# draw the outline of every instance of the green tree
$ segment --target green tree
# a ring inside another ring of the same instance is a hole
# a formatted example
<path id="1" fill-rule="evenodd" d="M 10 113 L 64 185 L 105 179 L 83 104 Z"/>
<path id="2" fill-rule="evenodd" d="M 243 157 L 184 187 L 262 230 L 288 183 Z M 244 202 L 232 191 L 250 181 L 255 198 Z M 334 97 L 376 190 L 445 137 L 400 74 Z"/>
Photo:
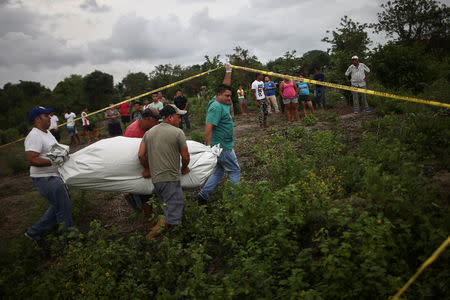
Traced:
<path id="1" fill-rule="evenodd" d="M 53 94 L 55 98 L 55 109 L 59 112 L 64 111 L 65 107 L 69 106 L 72 110 L 76 111 L 80 111 L 84 106 L 88 105 L 88 99 L 84 90 L 84 84 L 83 77 L 80 75 L 73 74 L 58 83 L 53 90 Z"/>
<path id="2" fill-rule="evenodd" d="M 328 53 L 324 51 L 318 50 L 312 50 L 305 53 L 300 60 L 301 62 L 301 71 L 308 75 L 314 72 L 315 69 L 322 68 L 329 65 L 330 61 L 330 57 Z"/>
<path id="3" fill-rule="evenodd" d="M 352 20 L 345 15 L 340 22 L 340 26 L 331 32 L 331 37 L 326 37 L 321 40 L 332 45 L 328 50 L 331 55 L 330 60 L 333 73 L 327 77 L 333 82 L 345 84 L 344 74 L 346 70 L 351 63 L 351 57 L 354 55 L 358 55 L 363 61 L 367 55 L 368 47 L 371 43 L 366 30 L 370 27 L 365 23 L 361 24 Z"/>
<path id="4" fill-rule="evenodd" d="M 331 33 L 332 37 L 326 37 L 321 40 L 325 42 L 331 44 L 331 54 L 335 54 L 341 52 L 356 54 L 362 57 L 365 56 L 369 46 L 371 42 L 366 31 L 369 27 L 367 23 L 360 24 L 359 22 L 356 22 L 344 15 L 340 22 L 340 27 L 335 29 Z M 328 30 L 327 34 L 331 32 Z"/>
<path id="5" fill-rule="evenodd" d="M 113 76 L 109 74 L 97 70 L 83 77 L 83 87 L 89 102 L 91 105 L 91 109 L 98 109 L 106 106 L 113 101 L 114 95 Z"/>
<path id="6" fill-rule="evenodd" d="M 292 75 L 296 74 L 300 71 L 301 67 L 301 58 L 297 56 L 296 50 L 292 50 L 290 51 L 286 51 L 283 56 L 279 57 L 274 60 L 269 61 L 266 66 L 270 71 L 283 74 L 287 74 Z"/>
<path id="7" fill-rule="evenodd" d="M 164 86 L 177 81 L 181 79 L 182 75 L 182 68 L 179 64 L 174 66 L 170 64 L 166 64 L 164 65 L 157 65 L 154 70 L 150 72 L 149 77 L 149 86 L 151 90 Z M 178 88 L 182 88 L 182 86 L 177 86 L 168 89 L 165 93 L 169 99 L 173 97 L 175 93 Z"/>
<path id="8" fill-rule="evenodd" d="M 393 0 L 381 4 L 382 12 L 378 13 L 378 23 L 372 25 L 376 32 L 384 32 L 389 36 L 398 41 L 404 41 L 408 42 L 415 41 L 428 41 L 427 44 L 431 47 L 441 47 L 445 44 L 448 50 L 450 31 L 450 7 L 433 0 Z"/>
<path id="9" fill-rule="evenodd" d="M 420 92 L 431 82 L 435 79 L 438 74 L 433 72 L 432 68 L 435 60 L 431 55 L 427 54 L 424 47 L 416 44 L 408 46 L 392 42 L 376 48 L 371 58 L 372 64 L 377 66 L 371 70 L 377 79 L 383 84 L 383 86 L 392 90 L 410 90 L 416 93 Z"/>
<path id="10" fill-rule="evenodd" d="M 48 107 L 53 107 L 54 101 L 51 91 L 37 82 L 25 81 L 20 81 L 18 84 L 6 83 L 0 93 L 0 101 L 4 106 L 4 110 L 0 117 L 0 129 L 7 129 L 12 127 L 16 128 L 21 135 L 25 134 L 31 126 L 28 120 L 28 112 L 34 107 L 38 105 Z"/>
<path id="11" fill-rule="evenodd" d="M 149 89 L 149 78 L 146 73 L 141 72 L 137 72 L 139 73 L 129 73 L 124 77 L 122 81 L 123 87 L 123 91 L 126 95 L 134 97 L 145 92 Z"/>

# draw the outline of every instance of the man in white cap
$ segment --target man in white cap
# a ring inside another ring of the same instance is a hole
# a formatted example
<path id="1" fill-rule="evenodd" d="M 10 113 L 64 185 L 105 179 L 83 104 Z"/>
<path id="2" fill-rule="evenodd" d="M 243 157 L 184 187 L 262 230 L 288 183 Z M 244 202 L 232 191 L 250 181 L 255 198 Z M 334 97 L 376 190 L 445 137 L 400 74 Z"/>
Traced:
<path id="1" fill-rule="evenodd" d="M 25 236 L 32 239 L 41 247 L 45 247 L 45 242 L 43 236 L 44 232 L 59 224 L 61 232 L 69 232 L 74 238 L 77 234 L 77 230 L 73 226 L 71 202 L 65 185 L 58 172 L 57 168 L 46 155 L 50 150 L 53 145 L 57 143 L 56 139 L 48 130 L 50 123 L 49 113 L 53 111 L 53 107 L 48 109 L 39 106 L 32 109 L 29 114 L 29 121 L 35 125 L 27 136 L 24 143 L 25 147 L 26 158 L 30 166 L 30 176 L 35 187 L 40 194 L 48 200 L 50 204 L 49 208 L 40 220 L 25 232 Z"/>
<path id="2" fill-rule="evenodd" d="M 181 116 L 188 112 L 184 110 L 181 110 L 172 104 L 168 104 L 160 111 L 160 115 L 163 119 L 162 123 L 153 127 L 145 133 L 141 143 L 138 155 L 140 162 L 144 166 L 143 177 L 147 178 L 151 177 L 155 188 L 156 193 L 162 200 L 164 207 L 164 218 L 160 218 L 157 223 L 146 236 L 147 240 L 153 239 L 163 233 L 172 225 L 180 224 L 184 206 L 184 195 L 181 187 L 180 178 L 180 174 L 186 174 L 190 171 L 188 166 L 190 159 L 185 135 L 182 129 L 178 128 L 181 120 Z M 181 157 L 181 171 L 180 168 L 180 155 Z"/>
<path id="3" fill-rule="evenodd" d="M 366 89 L 366 83 L 368 79 L 370 73 L 370 69 L 364 64 L 359 62 L 358 56 L 352 56 L 352 65 L 350 65 L 345 73 L 345 75 L 347 82 L 351 82 L 351 86 L 359 88 Z M 371 112 L 367 102 L 365 93 L 360 93 L 352 91 L 353 99 L 354 112 L 355 114 L 359 113 L 359 95 L 361 98 L 366 112 Z"/>

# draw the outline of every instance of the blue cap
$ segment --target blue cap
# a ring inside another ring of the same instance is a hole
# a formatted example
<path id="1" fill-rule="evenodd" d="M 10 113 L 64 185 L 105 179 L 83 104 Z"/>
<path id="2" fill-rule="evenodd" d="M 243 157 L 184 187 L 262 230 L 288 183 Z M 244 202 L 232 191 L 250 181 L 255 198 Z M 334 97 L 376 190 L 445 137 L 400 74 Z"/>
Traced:
<path id="1" fill-rule="evenodd" d="M 36 106 L 38 107 L 34 107 L 29 113 L 29 121 L 32 122 L 33 122 L 36 117 L 42 114 L 48 114 L 54 110 L 54 108 L 49 108 L 47 109 L 41 106 Z"/>

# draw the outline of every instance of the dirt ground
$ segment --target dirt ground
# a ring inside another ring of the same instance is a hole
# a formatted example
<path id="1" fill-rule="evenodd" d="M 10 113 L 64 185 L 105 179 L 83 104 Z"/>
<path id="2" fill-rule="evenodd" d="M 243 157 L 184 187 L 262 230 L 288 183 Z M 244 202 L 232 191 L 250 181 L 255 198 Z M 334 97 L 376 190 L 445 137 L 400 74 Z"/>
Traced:
<path id="1" fill-rule="evenodd" d="M 48 206 L 44 199 L 38 194 L 32 184 L 29 174 L 26 172 L 18 175 L 0 178 L 0 201 L 1 205 L 0 214 L 0 240 L 7 240 L 18 236 L 22 236 L 28 226 L 30 226 L 37 221 Z M 145 233 L 145 229 L 142 213 L 135 212 L 124 199 L 124 194 L 96 192 L 91 202 L 88 198 L 87 208 L 78 220 L 77 225 L 81 232 L 86 232 L 89 227 L 89 223 L 94 220 L 100 220 L 103 226 L 108 228 L 113 226 L 117 227 L 117 234 L 125 235 L 135 231 Z M 301 123 L 295 122 L 291 124 L 287 124 L 284 116 L 280 113 L 269 114 L 268 119 L 269 128 L 265 129 L 258 128 L 257 112 L 253 112 L 246 116 L 237 115 L 234 117 L 235 129 L 236 153 L 239 160 L 246 160 L 245 145 L 243 145 L 240 138 L 246 136 L 254 137 L 255 142 L 268 136 L 285 126 L 305 126 Z M 361 123 L 378 118 L 377 112 L 373 112 L 369 114 L 363 113 L 354 116 L 352 107 L 343 105 L 325 111 L 321 110 L 317 111 L 318 122 L 314 125 L 307 128 L 311 130 L 334 129 L 337 122 L 329 121 L 330 118 L 337 120 L 346 136 L 347 142 L 351 142 L 359 136 Z M 72 148 L 72 153 L 88 145 L 82 145 Z M 71 191 L 71 198 L 73 193 L 78 191 Z M 245 162 L 240 165 L 245 166 Z"/>

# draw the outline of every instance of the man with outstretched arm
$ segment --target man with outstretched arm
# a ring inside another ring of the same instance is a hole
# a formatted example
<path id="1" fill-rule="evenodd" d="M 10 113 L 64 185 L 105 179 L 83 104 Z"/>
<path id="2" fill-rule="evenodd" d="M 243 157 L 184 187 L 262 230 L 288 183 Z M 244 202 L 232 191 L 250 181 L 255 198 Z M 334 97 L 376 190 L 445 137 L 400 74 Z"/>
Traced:
<path id="1" fill-rule="evenodd" d="M 222 152 L 218 158 L 216 167 L 213 173 L 197 196 L 198 203 L 202 205 L 207 203 L 208 198 L 222 178 L 226 171 L 233 185 L 240 183 L 240 169 L 234 149 L 234 129 L 233 120 L 230 114 L 230 110 L 229 106 L 231 101 L 232 90 L 230 85 L 231 83 L 231 67 L 227 63 L 225 76 L 223 84 L 219 85 L 216 96 L 208 103 L 205 131 L 205 137 L 206 145 L 211 146 L 218 144 L 223 148 Z"/>
<path id="2" fill-rule="evenodd" d="M 186 114 L 186 111 L 178 109 L 175 105 L 170 104 L 165 106 L 160 112 L 160 116 L 164 119 L 159 125 L 155 126 L 146 132 L 142 140 L 138 154 L 140 162 L 144 166 L 143 177 L 147 178 L 151 177 L 155 188 L 156 194 L 160 197 L 164 204 L 164 217 L 159 219 L 157 223 L 146 236 L 147 240 L 157 237 L 167 230 L 172 225 L 178 225 L 181 221 L 184 204 L 184 195 L 181 187 L 180 178 L 180 155 L 181 157 L 181 174 L 186 174 L 190 171 L 188 166 L 190 158 L 184 132 L 178 128 L 181 118 L 180 116 Z"/>
<path id="3" fill-rule="evenodd" d="M 29 120 L 34 126 L 27 136 L 24 143 L 26 158 L 30 166 L 30 176 L 35 187 L 40 194 L 48 200 L 50 206 L 40 220 L 25 232 L 25 236 L 34 240 L 40 246 L 45 248 L 44 233 L 58 224 L 62 233 L 70 233 L 71 237 L 77 236 L 78 232 L 74 227 L 71 202 L 65 185 L 59 174 L 56 166 L 52 164 L 47 155 L 53 145 L 57 143 L 56 138 L 47 130 L 50 126 L 50 118 L 49 113 L 53 112 L 53 108 L 47 109 L 38 105 L 29 112 Z"/>

